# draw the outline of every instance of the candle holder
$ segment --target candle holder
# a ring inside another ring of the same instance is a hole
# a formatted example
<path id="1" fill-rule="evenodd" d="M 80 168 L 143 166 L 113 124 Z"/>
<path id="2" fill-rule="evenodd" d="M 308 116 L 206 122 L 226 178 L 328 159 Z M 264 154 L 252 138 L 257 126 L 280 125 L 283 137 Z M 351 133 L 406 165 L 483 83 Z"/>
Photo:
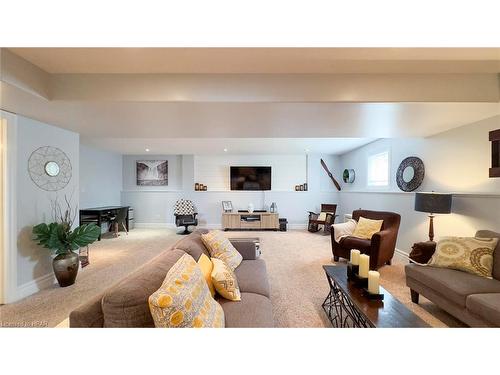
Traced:
<path id="1" fill-rule="evenodd" d="M 363 290 L 363 295 L 369 299 L 370 300 L 384 300 L 384 294 L 374 294 L 370 293 L 366 287 L 364 287 Z"/>
<path id="2" fill-rule="evenodd" d="M 366 278 L 360 277 L 358 273 L 356 272 L 357 273 L 352 273 L 350 280 L 351 281 L 355 284 L 356 287 L 361 288 L 367 288 L 368 286 L 368 278 Z"/>
<path id="3" fill-rule="evenodd" d="M 348 281 L 353 281 L 353 276 L 359 272 L 359 265 L 354 265 L 350 262 L 348 262 L 347 265 L 347 277 Z"/>

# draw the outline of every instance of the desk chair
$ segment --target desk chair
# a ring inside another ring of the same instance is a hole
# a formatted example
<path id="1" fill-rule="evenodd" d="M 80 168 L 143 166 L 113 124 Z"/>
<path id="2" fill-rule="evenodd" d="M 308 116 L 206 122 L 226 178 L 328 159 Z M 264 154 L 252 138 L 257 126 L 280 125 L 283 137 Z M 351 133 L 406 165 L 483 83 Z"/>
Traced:
<path id="1" fill-rule="evenodd" d="M 174 213 L 176 226 L 179 227 L 185 226 L 185 230 L 179 234 L 186 235 L 192 233 L 188 231 L 188 226 L 197 226 L 198 222 L 196 209 L 192 201 L 190 200 L 179 199 L 176 203 L 174 207 Z"/>

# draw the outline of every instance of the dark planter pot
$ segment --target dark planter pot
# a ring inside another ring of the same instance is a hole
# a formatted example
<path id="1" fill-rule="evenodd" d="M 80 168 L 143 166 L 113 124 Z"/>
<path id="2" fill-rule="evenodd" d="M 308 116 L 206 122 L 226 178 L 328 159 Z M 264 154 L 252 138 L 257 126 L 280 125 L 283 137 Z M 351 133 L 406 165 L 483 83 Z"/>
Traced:
<path id="1" fill-rule="evenodd" d="M 60 286 L 63 287 L 69 286 L 74 284 L 78 273 L 79 265 L 79 257 L 75 252 L 70 251 L 70 252 L 62 254 L 57 255 L 53 260 L 53 269 L 57 280 Z"/>

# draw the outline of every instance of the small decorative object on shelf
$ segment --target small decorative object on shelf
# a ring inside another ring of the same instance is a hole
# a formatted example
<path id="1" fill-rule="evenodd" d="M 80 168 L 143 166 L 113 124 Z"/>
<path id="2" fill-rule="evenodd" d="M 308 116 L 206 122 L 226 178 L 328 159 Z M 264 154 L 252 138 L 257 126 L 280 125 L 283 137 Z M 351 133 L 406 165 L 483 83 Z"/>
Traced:
<path id="1" fill-rule="evenodd" d="M 199 183 L 195 183 L 195 191 L 199 191 L 200 189 L 200 184 Z"/>
<path id="2" fill-rule="evenodd" d="M 308 191 L 308 184 L 306 183 L 303 184 L 304 188 L 304 191 Z"/>
<path id="3" fill-rule="evenodd" d="M 355 180 L 355 173 L 354 169 L 344 169 L 343 174 L 343 179 L 344 183 L 353 183 Z"/>
<path id="4" fill-rule="evenodd" d="M 207 191 L 207 186 L 205 185 L 203 185 L 203 191 Z"/>
<path id="5" fill-rule="evenodd" d="M 270 211 L 271 213 L 275 213 L 279 212 L 277 210 L 277 206 L 275 202 L 272 202 L 271 206 L 270 207 Z"/>
<path id="6" fill-rule="evenodd" d="M 295 191 L 299 191 L 300 190 L 299 185 L 296 185 L 295 187 Z"/>
<path id="7" fill-rule="evenodd" d="M 299 191 L 304 191 L 304 186 L 303 185 L 299 185 Z"/>
<path id="8" fill-rule="evenodd" d="M 230 201 L 222 201 L 222 204 L 224 212 L 232 212 L 233 210 L 232 202 Z"/>

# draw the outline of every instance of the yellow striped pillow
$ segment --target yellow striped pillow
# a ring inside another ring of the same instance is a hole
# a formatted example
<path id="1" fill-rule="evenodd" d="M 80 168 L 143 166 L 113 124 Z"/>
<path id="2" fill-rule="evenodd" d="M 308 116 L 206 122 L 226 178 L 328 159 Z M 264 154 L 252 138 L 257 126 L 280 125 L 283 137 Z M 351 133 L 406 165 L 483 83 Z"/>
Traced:
<path id="1" fill-rule="evenodd" d="M 166 328 L 211 327 L 224 327 L 224 313 L 221 306 L 212 296 L 199 266 L 190 255 L 184 254 L 172 267 L 168 272 L 160 288 L 149 297 L 149 307 L 156 327 Z"/>

